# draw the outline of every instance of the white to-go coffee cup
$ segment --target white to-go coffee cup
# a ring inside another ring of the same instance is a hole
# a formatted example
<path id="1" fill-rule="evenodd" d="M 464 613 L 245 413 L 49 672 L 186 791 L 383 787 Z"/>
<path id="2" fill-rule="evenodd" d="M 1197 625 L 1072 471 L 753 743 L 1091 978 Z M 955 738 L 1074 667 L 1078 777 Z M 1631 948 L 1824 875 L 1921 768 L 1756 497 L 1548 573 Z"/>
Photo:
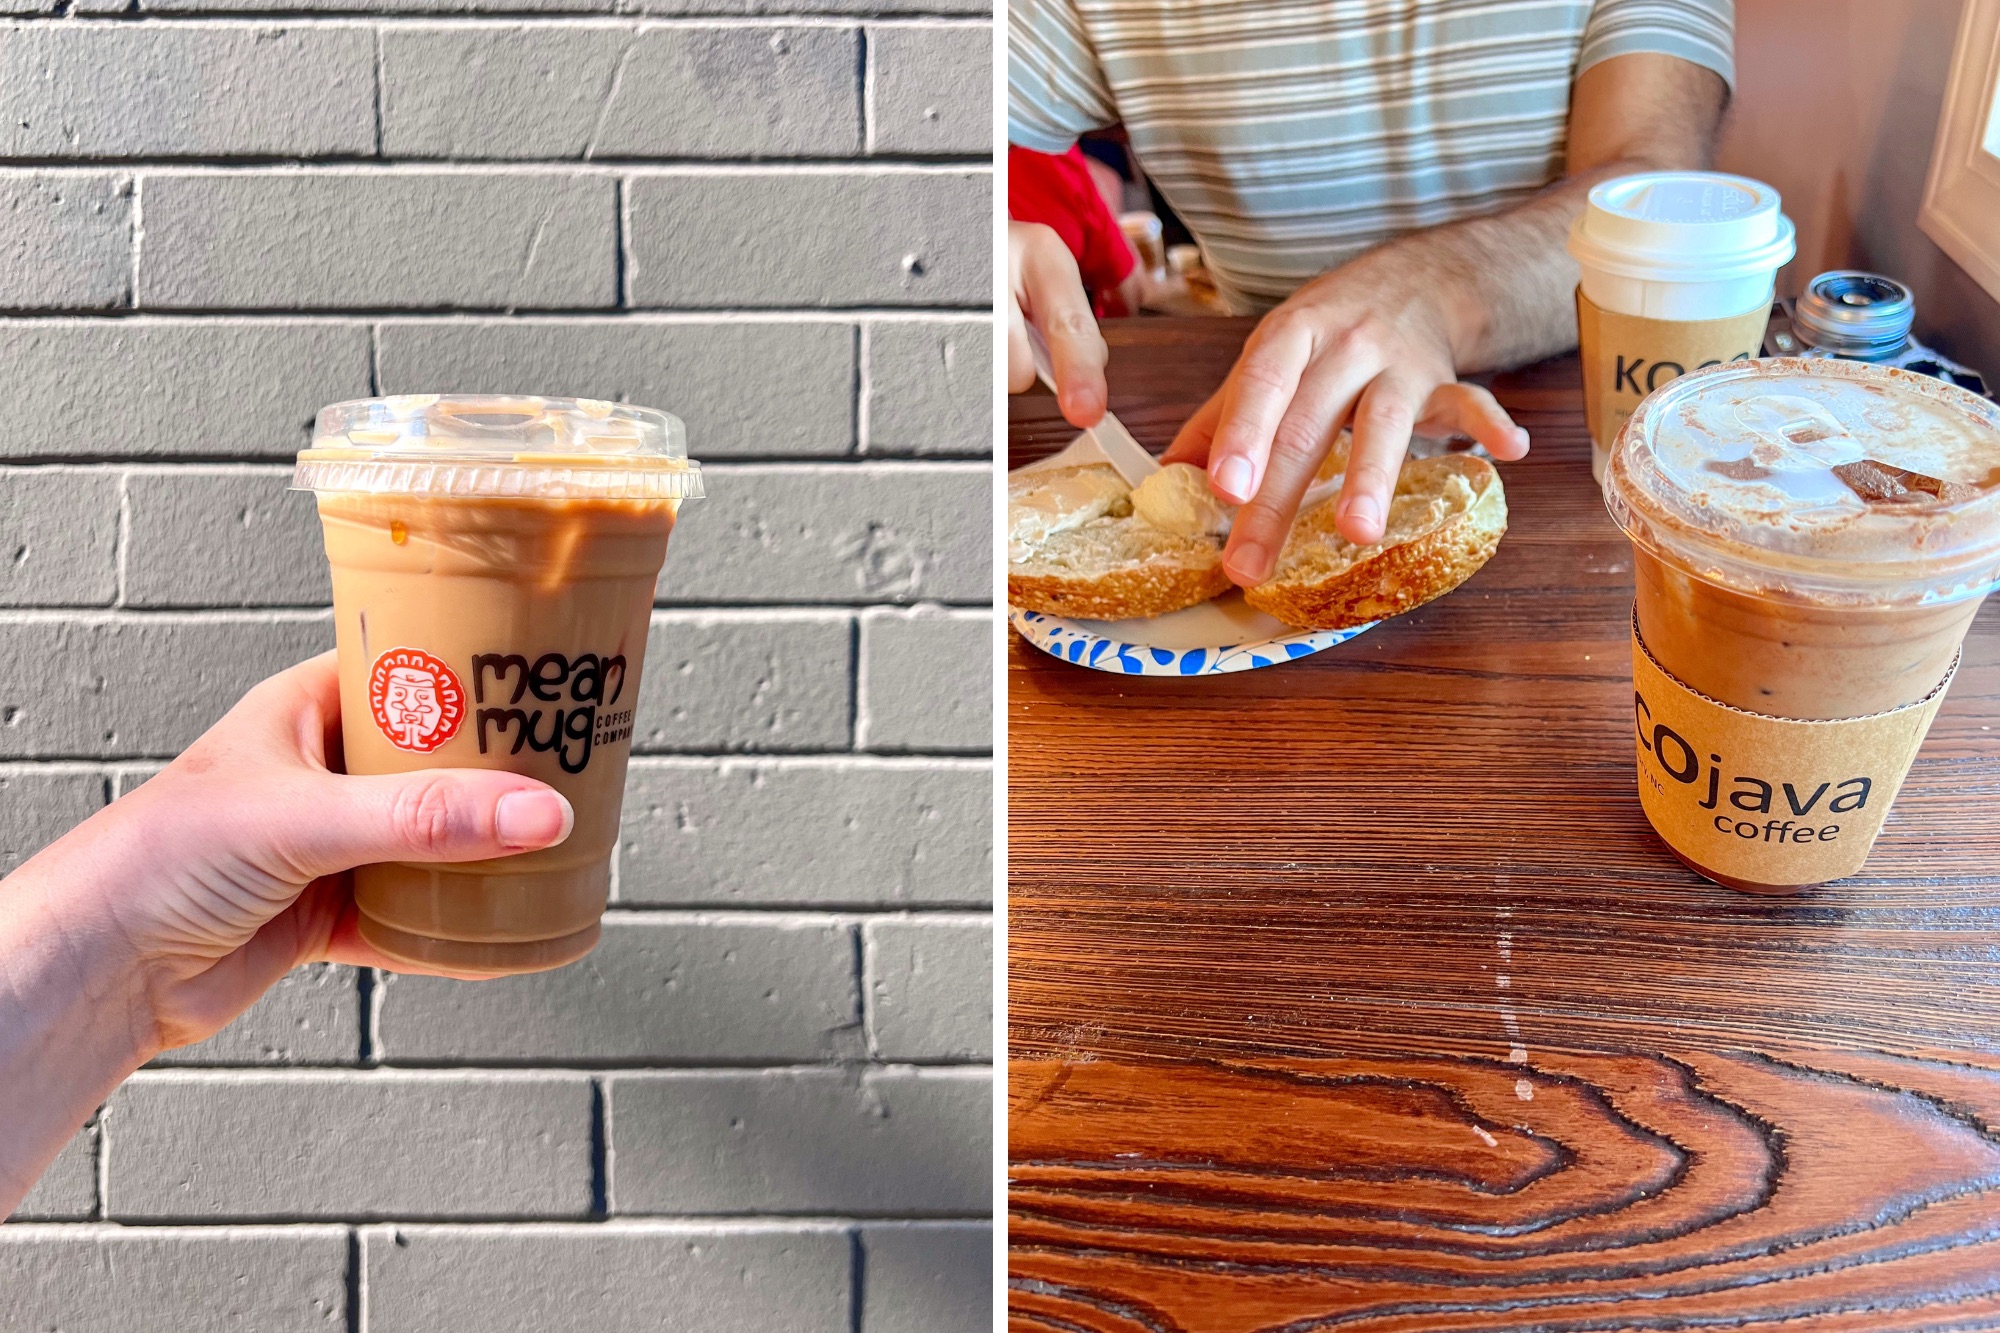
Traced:
<path id="1" fill-rule="evenodd" d="M 1690 369 L 1759 355 L 1774 291 L 1775 273 L 1796 252 L 1794 229 L 1772 187 L 1744 177 L 1708 172 L 1653 172 L 1614 178 L 1594 186 L 1568 237 L 1568 252 L 1579 262 L 1578 317 L 1587 410 L 1593 442 L 1593 474 L 1601 482 L 1608 449 L 1624 421 L 1643 396 Z"/>

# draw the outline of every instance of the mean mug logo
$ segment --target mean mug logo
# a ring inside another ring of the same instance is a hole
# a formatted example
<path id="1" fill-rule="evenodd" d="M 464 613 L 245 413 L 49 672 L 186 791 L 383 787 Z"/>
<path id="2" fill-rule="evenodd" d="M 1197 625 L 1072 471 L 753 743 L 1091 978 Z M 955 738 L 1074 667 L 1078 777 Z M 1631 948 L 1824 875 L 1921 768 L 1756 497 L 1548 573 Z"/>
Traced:
<path id="1" fill-rule="evenodd" d="M 621 653 L 607 656 L 586 652 L 573 657 L 550 651 L 530 662 L 523 654 L 483 653 L 472 657 L 478 745 L 482 754 L 512 738 L 508 754 L 517 756 L 525 746 L 536 752 L 552 753 L 565 773 L 578 774 L 587 767 L 595 748 L 631 739 L 633 708 L 614 711 L 627 681 L 627 661 Z M 506 691 L 504 703 L 488 706 L 489 677 L 496 698 Z"/>
<path id="2" fill-rule="evenodd" d="M 418 753 L 431 753 L 445 744 L 456 734 L 465 712 L 465 694 L 458 676 L 445 662 L 419 649 L 400 647 L 387 650 L 376 659 L 369 677 L 369 702 L 375 722 L 386 738 L 397 748 Z"/>

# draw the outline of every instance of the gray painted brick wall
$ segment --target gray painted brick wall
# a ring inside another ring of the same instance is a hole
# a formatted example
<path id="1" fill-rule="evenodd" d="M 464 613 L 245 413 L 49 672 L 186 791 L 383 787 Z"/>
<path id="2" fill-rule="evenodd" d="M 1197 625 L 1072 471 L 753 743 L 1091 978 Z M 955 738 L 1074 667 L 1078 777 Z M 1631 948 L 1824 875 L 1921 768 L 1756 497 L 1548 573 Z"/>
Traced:
<path id="1" fill-rule="evenodd" d="M 311 501 L 287 490 L 289 464 L 321 404 L 373 393 L 527 391 L 618 399 L 676 410 L 711 483 L 673 537 L 649 643 L 611 912 L 599 951 L 565 971 L 474 986 L 321 965 L 297 969 L 215 1039 L 161 1056 L 83 1125 L 0 1236 L 0 1330 L 453 1333 L 555 1328 L 965 1333 L 989 1324 L 990 1084 L 990 3 L 962 0 L 0 0 L 0 126 L 0 363 L 9 368 L 10 428 L 0 434 L 0 875 L 157 770 L 261 677 L 330 645 L 327 580 Z"/>

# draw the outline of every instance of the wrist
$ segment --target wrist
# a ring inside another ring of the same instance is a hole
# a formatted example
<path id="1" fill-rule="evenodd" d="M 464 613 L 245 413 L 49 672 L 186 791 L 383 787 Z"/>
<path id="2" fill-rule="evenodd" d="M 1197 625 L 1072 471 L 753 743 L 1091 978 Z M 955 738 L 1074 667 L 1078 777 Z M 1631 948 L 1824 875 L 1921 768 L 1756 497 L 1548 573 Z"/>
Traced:
<path id="1" fill-rule="evenodd" d="M 74 1072 L 84 1081 L 106 1076 L 114 1083 L 159 1053 L 160 1047 L 144 970 L 114 923 L 93 904 L 87 890 L 64 891 L 70 875 L 52 850 L 0 881 L 0 995 L 5 995 L 10 1017 L 23 1020 L 0 1031 L 0 1060 L 24 1041 L 44 1041 L 57 1053 L 47 1068 L 52 1075 Z"/>
<path id="2" fill-rule="evenodd" d="M 1454 372 L 1476 359 L 1488 322 L 1476 274 L 1447 227 L 1403 236 L 1375 248 L 1334 273 L 1378 295 L 1374 307 L 1384 313 L 1400 312 L 1393 317 L 1409 333 L 1423 338 L 1449 355 Z"/>
<path id="3" fill-rule="evenodd" d="M 1407 249 L 1398 259 L 1407 266 L 1408 290 L 1417 293 L 1434 331 L 1448 347 L 1455 372 L 1480 362 L 1490 326 L 1490 304 L 1466 236 L 1455 235 L 1453 228 L 1440 228 L 1403 238 L 1394 244 Z"/>
<path id="4" fill-rule="evenodd" d="M 0 1126 L 0 1217 L 11 1212 L 61 1149 L 126 1076 L 158 1052 L 136 969 L 122 962 L 125 951 L 103 933 L 65 919 L 48 878 L 33 860 L 0 883 Z"/>

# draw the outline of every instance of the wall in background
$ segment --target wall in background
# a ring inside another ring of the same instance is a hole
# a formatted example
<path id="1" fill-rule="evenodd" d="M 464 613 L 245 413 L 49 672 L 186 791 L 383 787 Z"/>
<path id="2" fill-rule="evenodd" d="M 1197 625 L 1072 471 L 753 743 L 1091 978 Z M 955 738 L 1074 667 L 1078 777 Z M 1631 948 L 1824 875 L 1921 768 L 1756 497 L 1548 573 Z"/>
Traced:
<path id="1" fill-rule="evenodd" d="M 612 913 L 590 960 L 542 977 L 469 985 L 320 966 L 299 970 L 220 1036 L 138 1073 L 68 1147 L 0 1237 L 0 1329 L 502 1333 L 540 1329 L 959 1333 L 988 1326 L 990 1120 L 989 25 L 985 0 L 604 0 L 0 0 L 0 182 L 0 353 L 11 404 L 0 465 L 0 874 L 172 757 L 258 678 L 331 645 L 326 569 L 310 497 L 287 493 L 288 463 L 320 404 L 380 392 L 514 390 L 625 399 L 682 414 L 711 489 L 675 530 L 653 623 Z"/>
<path id="2" fill-rule="evenodd" d="M 1779 276 L 1780 295 L 1793 295 L 1814 274 L 1836 268 L 1860 268 L 1887 274 L 1912 285 L 1918 302 L 1917 336 L 1956 359 L 2000 379 L 2000 305 L 1938 249 L 1915 225 L 1963 0 L 1737 0 L 1736 9 L 1737 88 L 1720 146 L 1718 166 L 1768 182 L 1778 189 L 1799 231 L 1799 257 Z"/>

